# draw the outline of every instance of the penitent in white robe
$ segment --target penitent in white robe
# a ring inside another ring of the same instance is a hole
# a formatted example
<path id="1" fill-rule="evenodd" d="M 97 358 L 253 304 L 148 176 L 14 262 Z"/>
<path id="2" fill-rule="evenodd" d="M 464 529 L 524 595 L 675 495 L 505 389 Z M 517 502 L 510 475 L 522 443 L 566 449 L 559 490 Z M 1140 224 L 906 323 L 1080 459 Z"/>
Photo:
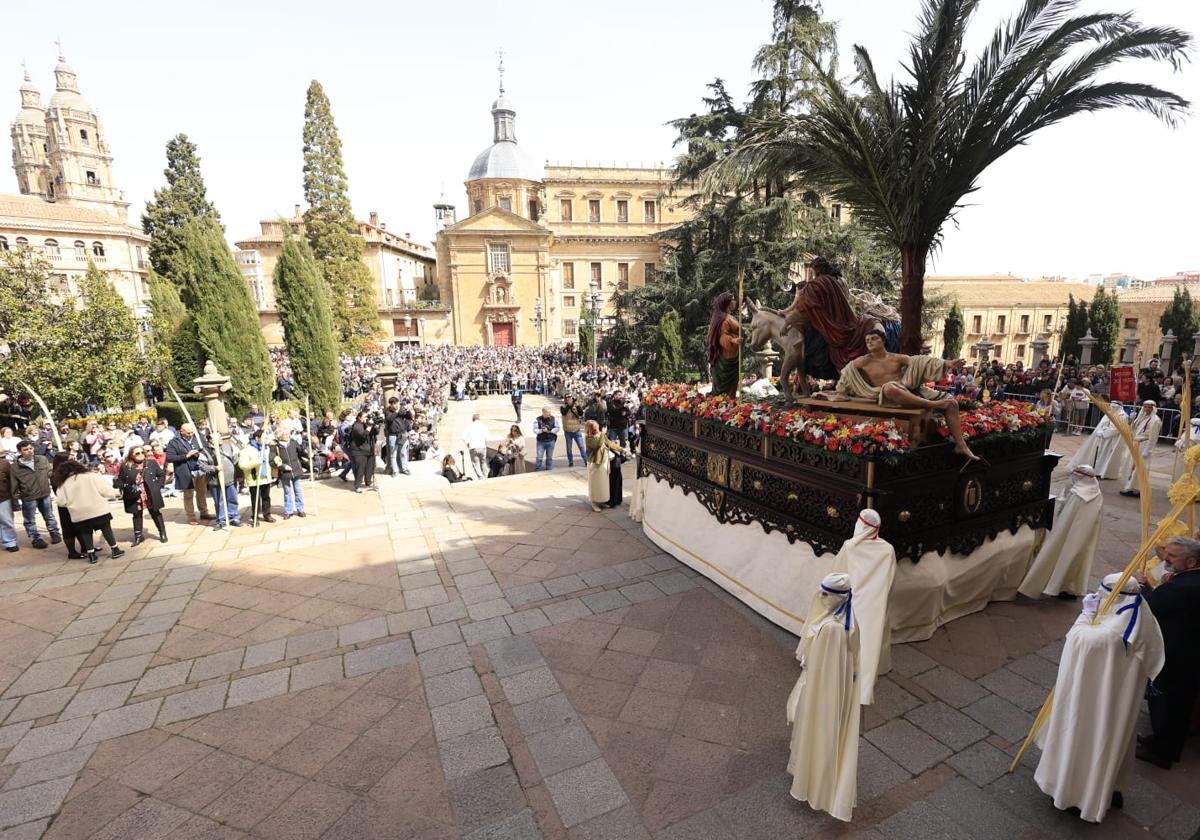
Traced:
<path id="1" fill-rule="evenodd" d="M 1077 596 L 1086 592 L 1090 573 L 1099 538 L 1102 523 L 1103 501 L 1099 486 L 1092 480 L 1075 484 L 1066 492 L 1064 500 L 1056 512 L 1052 530 L 1048 532 L 1017 591 L 1030 598 L 1053 597 L 1065 592 Z"/>
<path id="2" fill-rule="evenodd" d="M 1142 601 L 1128 644 L 1122 640 L 1133 611 L 1116 612 L 1141 596 L 1124 594 L 1095 625 L 1088 613 L 1082 613 L 1067 635 L 1060 662 L 1051 714 L 1035 740 L 1043 751 L 1034 777 L 1041 790 L 1052 797 L 1058 809 L 1079 807 L 1082 820 L 1100 823 L 1110 806 L 1113 791 L 1121 791 L 1128 782 L 1135 748 L 1135 725 L 1147 682 L 1161 670 L 1165 658 L 1161 631 L 1147 604 Z"/>
<path id="3" fill-rule="evenodd" d="M 843 617 L 827 614 L 807 627 L 797 653 L 803 656 L 804 669 L 788 700 L 788 720 L 793 726 L 787 770 L 794 777 L 790 792 L 793 797 L 842 821 L 850 821 L 856 798 L 856 782 L 860 721 L 860 698 L 855 678 L 858 652 L 858 628 L 853 618 L 847 631 Z"/>
<path id="4" fill-rule="evenodd" d="M 873 705 L 876 677 L 890 671 L 891 628 L 888 607 L 896 566 L 896 556 L 893 546 L 878 536 L 879 515 L 869 509 L 860 513 L 854 535 L 844 543 L 835 560 L 832 570 L 848 572 L 852 586 L 854 617 L 859 627 L 859 685 L 862 705 Z"/>
<path id="5" fill-rule="evenodd" d="M 1070 470 L 1084 463 L 1094 467 L 1099 478 L 1116 479 L 1125 477 L 1123 470 L 1127 452 L 1125 444 L 1117 428 L 1108 417 L 1104 416 L 1086 442 L 1078 449 L 1068 465 Z M 1117 407 L 1119 418 L 1124 418 L 1123 412 Z"/>

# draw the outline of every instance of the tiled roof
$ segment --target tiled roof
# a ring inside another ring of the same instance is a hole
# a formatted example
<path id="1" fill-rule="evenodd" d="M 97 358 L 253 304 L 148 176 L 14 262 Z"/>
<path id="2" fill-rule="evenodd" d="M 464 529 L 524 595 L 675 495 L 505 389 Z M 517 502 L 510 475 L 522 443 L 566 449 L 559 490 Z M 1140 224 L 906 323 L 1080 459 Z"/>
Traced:
<path id="1" fill-rule="evenodd" d="M 0 194 L 0 226 L 11 228 L 28 228 L 73 231 L 71 230 L 118 233 L 128 236 L 145 237 L 141 230 L 101 210 L 58 202 L 51 202 L 36 196 Z"/>
<path id="2" fill-rule="evenodd" d="M 1048 307 L 1065 306 L 1068 302 L 1068 296 L 1073 295 L 1076 300 L 1085 300 L 1090 302 L 1097 288 L 1088 284 L 1057 282 L 1025 282 L 1015 279 L 1008 281 L 947 281 L 927 280 L 925 286 L 927 291 L 936 291 L 957 299 L 961 307 Z"/>
<path id="3" fill-rule="evenodd" d="M 1139 290 L 1118 290 L 1118 300 L 1123 303 L 1150 302 L 1148 303 L 1167 302 L 1172 301 L 1177 285 L 1186 288 L 1194 299 L 1200 296 L 1200 284 L 1182 284 L 1149 286 Z"/>

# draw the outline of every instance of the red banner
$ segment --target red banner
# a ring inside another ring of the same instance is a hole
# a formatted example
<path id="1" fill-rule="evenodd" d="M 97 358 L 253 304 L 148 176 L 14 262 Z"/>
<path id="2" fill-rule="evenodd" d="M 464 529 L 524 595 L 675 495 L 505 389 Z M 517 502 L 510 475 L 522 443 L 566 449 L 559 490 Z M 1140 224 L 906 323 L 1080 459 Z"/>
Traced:
<path id="1" fill-rule="evenodd" d="M 1128 403 L 1135 400 L 1137 395 L 1135 374 L 1133 366 L 1115 366 L 1111 368 L 1111 375 L 1109 391 L 1109 399 Z"/>

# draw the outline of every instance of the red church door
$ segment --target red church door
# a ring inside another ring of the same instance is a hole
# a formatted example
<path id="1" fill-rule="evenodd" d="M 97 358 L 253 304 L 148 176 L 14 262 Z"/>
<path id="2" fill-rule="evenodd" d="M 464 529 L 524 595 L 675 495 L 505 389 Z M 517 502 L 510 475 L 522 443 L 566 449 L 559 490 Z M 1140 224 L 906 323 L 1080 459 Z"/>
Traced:
<path id="1" fill-rule="evenodd" d="M 512 346 L 514 342 L 514 324 L 511 322 L 497 322 L 492 324 L 492 342 L 493 346 L 501 346 L 503 347 Z"/>

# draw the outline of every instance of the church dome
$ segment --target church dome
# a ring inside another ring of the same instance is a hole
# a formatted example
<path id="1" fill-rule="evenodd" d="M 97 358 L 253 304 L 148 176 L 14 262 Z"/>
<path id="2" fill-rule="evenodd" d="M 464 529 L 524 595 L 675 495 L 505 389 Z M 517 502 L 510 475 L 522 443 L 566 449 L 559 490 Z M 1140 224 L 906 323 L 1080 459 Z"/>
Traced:
<path id="1" fill-rule="evenodd" d="M 30 77 L 26 71 L 23 82 L 19 89 L 21 100 L 21 107 L 14 120 L 15 124 L 34 126 L 44 129 L 45 116 L 41 101 L 40 92 L 32 82 Z"/>
<path id="2" fill-rule="evenodd" d="M 59 59 L 54 71 L 56 82 L 56 91 L 52 96 L 49 103 L 49 107 L 85 111 L 91 111 L 89 103 L 83 98 L 78 89 L 75 71 L 66 62 L 65 58 L 60 54 Z"/>
<path id="3" fill-rule="evenodd" d="M 494 143 L 478 155 L 471 166 L 467 181 L 490 178 L 519 179 L 530 181 L 541 181 L 544 177 L 544 167 L 518 146 L 515 134 L 515 109 L 501 86 L 498 98 L 493 102 L 491 110 L 494 124 Z"/>

